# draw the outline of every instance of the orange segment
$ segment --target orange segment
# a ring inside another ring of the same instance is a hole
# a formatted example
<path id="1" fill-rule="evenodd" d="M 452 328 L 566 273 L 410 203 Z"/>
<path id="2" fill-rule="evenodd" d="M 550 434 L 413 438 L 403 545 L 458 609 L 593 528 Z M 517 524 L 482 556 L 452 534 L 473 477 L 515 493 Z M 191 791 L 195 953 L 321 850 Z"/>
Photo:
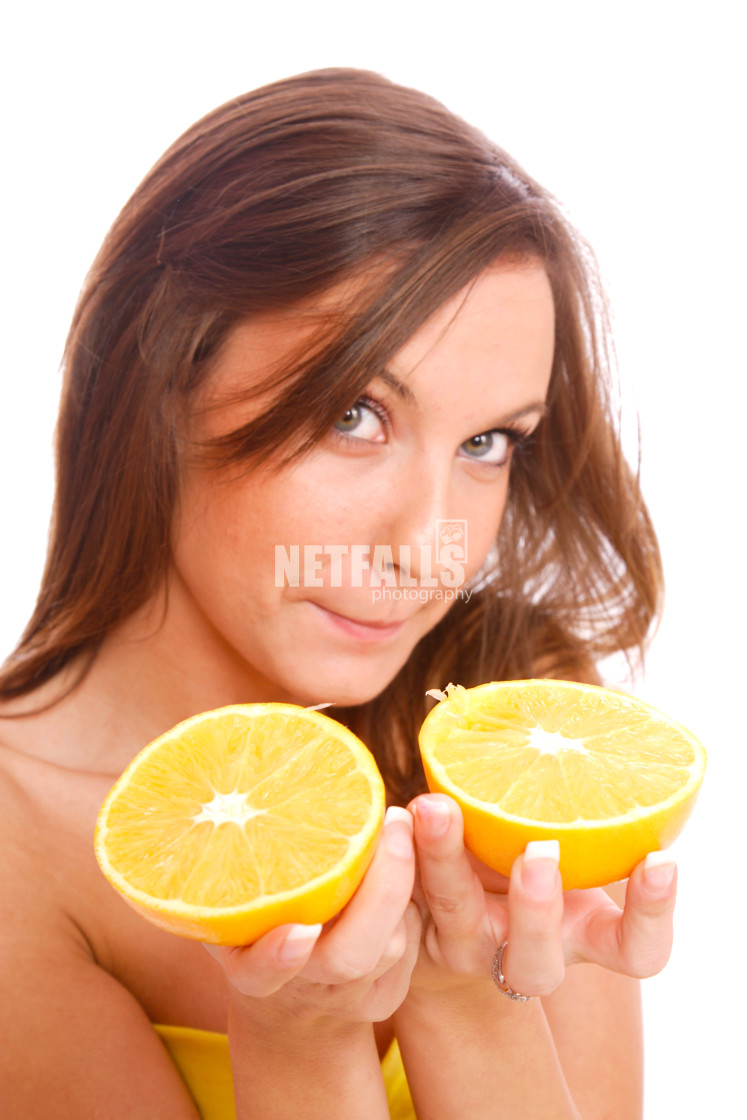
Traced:
<path id="1" fill-rule="evenodd" d="M 177 934 L 223 944 L 245 944 L 286 922 L 323 923 L 339 912 L 353 894 L 370 861 L 383 818 L 385 799 L 383 782 L 371 753 L 348 729 L 322 713 L 284 704 L 258 704 L 225 708 L 195 716 L 160 737 L 137 756 L 110 792 L 98 817 L 95 842 L 96 855 L 104 874 L 125 899 L 154 923 Z"/>
<path id="2" fill-rule="evenodd" d="M 635 698 L 603 688 L 566 681 L 532 680 L 491 683 L 467 690 L 454 685 L 425 719 L 420 735 L 420 747 L 429 788 L 451 795 L 461 806 L 465 821 L 465 843 L 484 863 L 505 874 L 530 840 L 556 838 L 560 841 L 560 867 L 565 888 L 600 885 L 626 877 L 649 851 L 669 845 L 678 834 L 691 810 L 705 770 L 705 753 L 700 743 L 684 728 Z"/>

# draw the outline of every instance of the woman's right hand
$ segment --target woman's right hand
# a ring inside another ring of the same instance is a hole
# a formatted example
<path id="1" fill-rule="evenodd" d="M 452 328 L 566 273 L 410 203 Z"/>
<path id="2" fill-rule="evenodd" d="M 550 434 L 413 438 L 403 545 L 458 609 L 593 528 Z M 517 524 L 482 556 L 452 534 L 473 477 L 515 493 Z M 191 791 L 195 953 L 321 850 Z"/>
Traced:
<path id="1" fill-rule="evenodd" d="M 412 817 L 406 809 L 393 807 L 388 810 L 375 855 L 355 895 L 336 919 L 324 926 L 287 925 L 274 929 L 250 946 L 234 948 L 205 947 L 221 963 L 233 995 L 244 1005 L 255 1003 L 262 1017 L 277 1014 L 307 1020 L 325 1017 L 355 1022 L 377 1022 L 389 1018 L 405 999 L 420 946 L 421 917 L 411 898 L 415 872 Z"/>

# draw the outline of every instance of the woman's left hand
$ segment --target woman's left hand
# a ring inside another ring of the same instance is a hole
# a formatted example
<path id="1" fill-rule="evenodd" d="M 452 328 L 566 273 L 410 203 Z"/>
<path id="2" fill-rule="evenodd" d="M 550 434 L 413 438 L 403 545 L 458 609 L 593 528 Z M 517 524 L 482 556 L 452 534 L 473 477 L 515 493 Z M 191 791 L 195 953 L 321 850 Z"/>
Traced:
<path id="1" fill-rule="evenodd" d="M 622 910 L 602 888 L 563 892 L 554 842 L 533 843 L 514 863 L 509 880 L 487 868 L 467 852 L 463 844 L 463 822 L 458 804 L 443 794 L 425 794 L 411 803 L 419 871 L 414 898 L 421 910 L 424 925 L 420 958 L 412 978 L 411 990 L 442 989 L 489 977 L 495 950 L 507 940 L 502 969 L 507 985 L 525 995 L 548 995 L 560 985 L 567 965 L 588 962 L 639 979 L 657 973 L 667 962 L 671 949 L 676 880 L 675 864 L 657 854 L 638 866 L 630 877 Z"/>

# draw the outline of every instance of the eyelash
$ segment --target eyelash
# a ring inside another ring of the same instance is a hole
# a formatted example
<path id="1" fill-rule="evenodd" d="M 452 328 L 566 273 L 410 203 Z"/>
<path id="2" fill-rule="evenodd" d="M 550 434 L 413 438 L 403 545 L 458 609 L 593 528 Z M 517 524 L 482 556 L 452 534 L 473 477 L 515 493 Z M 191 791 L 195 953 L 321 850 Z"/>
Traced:
<path id="1" fill-rule="evenodd" d="M 485 434 L 491 434 L 496 433 L 506 436 L 514 451 L 517 452 L 526 447 L 534 434 L 534 431 L 517 425 L 513 426 L 508 425 L 502 428 L 494 429 Z"/>
<path id="2" fill-rule="evenodd" d="M 534 435 L 534 431 L 518 426 L 510 426 L 492 429 L 483 433 L 476 433 L 476 435 L 500 434 L 507 438 L 515 455 L 524 449 Z M 353 407 L 362 406 L 374 413 L 387 431 L 391 426 L 391 419 L 388 411 L 383 403 L 367 395 L 361 395 L 355 402 Z M 359 438 L 333 428 L 333 433 L 336 438 L 348 444 L 361 442 Z M 484 463 L 483 466 L 501 467 L 505 464 L 496 464 Z M 472 461 L 480 463 L 479 457 L 474 457 Z"/>
<path id="3" fill-rule="evenodd" d="M 363 406 L 368 409 L 376 415 L 386 430 L 389 430 L 391 426 L 391 419 L 388 411 L 384 405 L 379 401 L 366 395 L 362 395 L 355 400 L 353 407 Z M 334 436 L 349 445 L 354 443 L 358 445 L 362 442 L 360 438 L 349 434 L 333 427 L 332 430 Z"/>
<path id="4" fill-rule="evenodd" d="M 509 442 L 505 458 L 499 461 L 489 461 L 482 458 L 478 455 L 463 453 L 462 457 L 465 461 L 479 465 L 482 469 L 487 470 L 499 471 L 505 468 L 509 463 L 526 445 L 533 433 L 528 430 L 515 426 L 508 426 L 492 429 L 477 434 L 471 439 L 476 439 L 482 436 L 503 436 Z"/>

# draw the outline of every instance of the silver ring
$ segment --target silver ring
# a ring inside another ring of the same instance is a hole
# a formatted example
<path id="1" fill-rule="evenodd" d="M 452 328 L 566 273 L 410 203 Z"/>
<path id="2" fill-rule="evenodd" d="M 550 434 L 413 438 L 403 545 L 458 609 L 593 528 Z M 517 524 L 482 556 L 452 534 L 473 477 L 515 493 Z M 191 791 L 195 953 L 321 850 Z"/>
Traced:
<path id="1" fill-rule="evenodd" d="M 503 956 L 507 947 L 508 941 L 506 940 L 496 951 L 493 959 L 491 971 L 493 981 L 498 989 L 503 994 L 514 1001 L 523 1002 L 527 1002 L 535 997 L 523 995 L 513 990 L 506 982 L 502 969 Z"/>

